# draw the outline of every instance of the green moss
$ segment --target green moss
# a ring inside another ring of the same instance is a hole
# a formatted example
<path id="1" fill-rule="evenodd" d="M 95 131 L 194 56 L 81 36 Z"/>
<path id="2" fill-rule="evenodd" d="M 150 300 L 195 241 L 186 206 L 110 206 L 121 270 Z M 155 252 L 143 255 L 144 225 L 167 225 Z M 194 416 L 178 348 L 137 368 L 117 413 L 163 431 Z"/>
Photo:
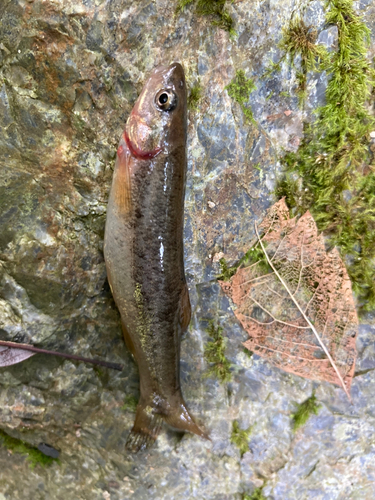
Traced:
<path id="1" fill-rule="evenodd" d="M 127 411 L 136 412 L 137 407 L 138 403 L 138 399 L 133 395 L 127 395 L 124 400 L 124 404 L 122 407 L 122 409 Z"/>
<path id="2" fill-rule="evenodd" d="M 295 59 L 299 56 L 299 69 L 296 74 L 298 83 L 297 94 L 301 103 L 305 102 L 306 92 L 307 75 L 308 71 L 315 71 L 327 60 L 328 54 L 324 46 L 316 44 L 317 36 L 317 31 L 312 25 L 306 25 L 304 21 L 298 16 L 291 19 L 288 25 L 283 30 L 283 35 L 279 47 L 285 52 L 277 66 L 279 70 L 282 59 L 288 58 L 291 65 L 294 66 Z"/>
<path id="3" fill-rule="evenodd" d="M 221 274 L 217 277 L 218 280 L 225 281 L 229 281 L 230 279 L 235 273 L 238 267 L 239 266 L 235 266 L 229 267 L 225 259 L 221 258 L 219 262 L 221 270 Z"/>
<path id="4" fill-rule="evenodd" d="M 193 111 L 199 110 L 198 109 L 198 104 L 202 96 L 202 88 L 199 80 L 190 90 L 189 96 L 188 99 L 188 108 Z"/>
<path id="5" fill-rule="evenodd" d="M 265 274 L 271 271 L 271 269 L 266 258 L 266 257 L 260 247 L 256 245 L 250 248 L 236 264 L 231 267 L 230 268 L 224 258 L 220 259 L 219 263 L 221 268 L 221 274 L 217 278 L 218 280 L 225 281 L 229 281 L 230 279 L 236 272 L 239 267 L 247 267 L 251 265 L 256 264 L 260 267 L 257 268 Z"/>
<path id="6" fill-rule="evenodd" d="M 251 358 L 252 357 L 254 353 L 248 349 L 247 348 L 243 348 L 243 351 L 245 355 L 246 353 L 247 357 Z"/>
<path id="7" fill-rule="evenodd" d="M 233 444 L 238 448 L 242 457 L 249 449 L 248 440 L 252 429 L 251 425 L 247 430 L 241 430 L 239 426 L 238 421 L 234 420 L 232 425 L 231 442 Z"/>
<path id="8" fill-rule="evenodd" d="M 314 392 L 311 397 L 299 405 L 297 405 L 296 412 L 292 415 L 293 423 L 293 430 L 295 431 L 306 423 L 310 416 L 314 414 L 317 415 L 319 409 L 322 405 L 317 404 Z"/>
<path id="9" fill-rule="evenodd" d="M 251 495 L 244 494 L 242 500 L 266 500 L 266 496 L 265 498 L 262 493 L 262 488 L 256 488 Z"/>
<path id="10" fill-rule="evenodd" d="M 293 178 L 292 176 L 288 174 L 281 178 L 277 180 L 275 191 L 275 194 L 278 199 L 284 197 L 287 205 L 290 210 L 298 206 L 298 199 L 300 188 L 300 184 L 297 179 Z"/>
<path id="11" fill-rule="evenodd" d="M 248 102 L 251 92 L 255 90 L 256 87 L 252 79 L 247 79 L 243 70 L 237 70 L 236 74 L 234 78 L 229 85 L 224 88 L 228 91 L 228 95 L 236 101 L 240 106 L 245 116 L 245 121 L 249 123 L 251 122 L 255 124 L 255 122 L 251 108 L 248 108 L 244 105 Z"/>
<path id="12" fill-rule="evenodd" d="M 0 430 L 0 438 L 4 446 L 5 447 L 12 452 L 21 454 L 26 456 L 26 460 L 28 461 L 31 468 L 33 468 L 38 464 L 43 467 L 48 466 L 55 462 L 59 462 L 59 460 L 55 458 L 50 457 L 41 452 L 36 448 L 18 439 L 12 437 L 7 434 L 2 430 Z"/>
<path id="13" fill-rule="evenodd" d="M 374 71 L 367 59 L 366 45 L 369 40 L 369 30 L 354 10 L 352 0 L 327 0 L 326 25 L 338 27 L 338 50 L 331 53 L 325 62 L 325 69 L 330 76 L 326 92 L 326 104 L 317 110 L 315 123 L 305 126 L 304 140 L 296 153 L 289 153 L 283 158 L 287 176 L 277 185 L 276 193 L 278 197 L 285 195 L 294 215 L 299 215 L 309 209 L 316 220 L 319 230 L 324 231 L 331 246 L 337 246 L 346 262 L 349 274 L 362 311 L 375 309 L 375 163 L 369 149 L 371 131 L 375 130 L 375 120 L 368 112 L 366 103 L 374 83 Z M 296 172 L 299 177 L 299 182 L 294 181 Z"/>
<path id="14" fill-rule="evenodd" d="M 219 326 L 215 327 L 214 322 L 210 320 L 207 330 L 209 336 L 214 340 L 211 342 L 207 342 L 204 351 L 204 356 L 207 362 L 211 364 L 211 365 L 206 374 L 209 378 L 212 376 L 218 378 L 220 382 L 224 383 L 231 380 L 230 363 L 225 356 L 225 348 L 226 340 L 222 334 L 223 329 Z"/>
<path id="15" fill-rule="evenodd" d="M 231 36 L 235 36 L 236 32 L 234 29 L 234 21 L 225 7 L 227 0 L 178 0 L 176 11 L 179 12 L 183 10 L 187 6 L 191 4 L 195 4 L 195 11 L 198 16 L 210 16 L 212 20 L 212 24 L 228 32 Z M 229 0 L 230 4 L 235 0 Z"/>

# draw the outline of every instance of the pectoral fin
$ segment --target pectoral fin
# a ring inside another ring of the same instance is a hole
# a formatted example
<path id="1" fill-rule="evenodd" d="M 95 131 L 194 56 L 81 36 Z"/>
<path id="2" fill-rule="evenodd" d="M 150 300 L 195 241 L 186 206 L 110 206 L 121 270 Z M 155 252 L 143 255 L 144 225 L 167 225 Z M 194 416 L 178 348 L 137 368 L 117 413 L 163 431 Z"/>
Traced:
<path id="1" fill-rule="evenodd" d="M 181 330 L 183 333 L 187 329 L 191 319 L 191 308 L 188 289 L 186 283 L 181 293 L 180 300 L 180 320 Z"/>
<path id="2" fill-rule="evenodd" d="M 136 359 L 134 343 L 133 342 L 123 322 L 120 323 L 122 323 L 122 327 L 124 339 L 127 347 L 135 359 Z"/>
<path id="3" fill-rule="evenodd" d="M 131 187 L 130 164 L 131 159 L 129 151 L 123 138 L 122 138 L 118 147 L 113 185 L 115 198 L 115 202 L 120 213 L 126 214 L 130 212 L 132 206 L 131 197 Z"/>

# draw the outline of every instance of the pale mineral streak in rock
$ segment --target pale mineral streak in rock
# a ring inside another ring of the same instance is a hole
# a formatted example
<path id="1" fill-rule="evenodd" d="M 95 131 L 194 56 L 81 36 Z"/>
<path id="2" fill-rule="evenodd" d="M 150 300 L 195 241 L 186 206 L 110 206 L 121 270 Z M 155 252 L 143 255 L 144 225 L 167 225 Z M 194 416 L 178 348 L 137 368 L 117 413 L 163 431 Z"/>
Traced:
<path id="1" fill-rule="evenodd" d="M 122 373 L 39 355 L 0 372 L 0 428 L 36 447 L 43 443 L 60 451 L 60 463 L 30 471 L 25 458 L 0 446 L 1 499 L 163 500 L 172 499 L 238 500 L 262 486 L 264 497 L 277 500 L 320 498 L 325 500 L 372 499 L 375 456 L 372 443 L 375 424 L 374 393 L 374 318 L 370 316 L 358 336 L 359 361 L 352 387 L 353 406 L 339 388 L 305 380 L 273 368 L 256 356 L 248 357 L 240 346 L 247 336 L 235 319 L 229 304 L 214 280 L 219 271 L 218 255 L 223 255 L 230 263 L 242 256 L 254 234 L 254 220 L 259 221 L 271 202 L 282 149 L 295 150 L 303 136 L 303 120 L 311 119 L 311 110 L 323 102 L 327 76 L 323 74 L 308 75 L 309 98 L 304 111 L 298 108 L 295 71 L 283 64 L 280 72 L 261 79 L 271 60 L 278 62 L 281 30 L 299 4 L 290 0 L 228 2 L 227 8 L 234 20 L 237 37 L 231 38 L 204 18 L 197 18 L 192 7 L 175 16 L 175 3 L 165 0 L 70 1 L 1 0 L 0 13 L 0 338 L 37 344 L 44 347 L 126 364 Z M 138 372 L 123 342 L 119 318 L 107 284 L 102 251 L 105 212 L 117 144 L 126 119 L 149 71 L 155 66 L 176 60 L 184 65 L 189 86 L 200 80 L 202 96 L 197 109 L 189 113 L 188 154 L 185 230 L 185 261 L 193 312 L 191 327 L 182 342 L 181 375 L 184 395 L 191 410 L 211 432 L 212 443 L 165 428 L 155 447 L 144 455 L 129 455 L 123 448 L 135 414 L 123 408 L 125 396 L 139 397 Z M 210 318 L 221 324 L 228 339 L 226 354 L 232 365 L 233 381 L 224 386 L 205 376 L 204 344 L 208 341 L 207 324 Z M 240 68 L 257 87 L 248 100 L 258 126 L 246 124 L 239 106 L 230 99 L 225 89 Z M 323 2 L 310 2 L 306 16 L 317 28 L 319 42 L 334 50 L 336 33 L 324 25 Z M 323 408 L 295 433 L 291 430 L 294 406 L 310 397 L 313 389 Z M 243 430 L 252 425 L 248 452 L 242 457 L 229 440 L 235 418 Z M 369 55 L 375 54 L 375 11 L 372 1 L 357 4 L 373 34 Z"/>

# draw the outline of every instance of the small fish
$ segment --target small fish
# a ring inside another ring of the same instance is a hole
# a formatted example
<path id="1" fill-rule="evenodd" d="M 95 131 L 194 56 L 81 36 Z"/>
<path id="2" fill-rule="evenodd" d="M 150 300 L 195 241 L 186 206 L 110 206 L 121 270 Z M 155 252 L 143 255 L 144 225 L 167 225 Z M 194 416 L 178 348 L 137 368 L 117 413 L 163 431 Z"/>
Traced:
<path id="1" fill-rule="evenodd" d="M 155 441 L 160 430 L 162 420 L 177 429 L 194 433 L 207 439 L 205 431 L 198 426 L 186 407 L 180 388 L 180 338 L 190 322 L 191 311 L 188 290 L 184 273 L 183 250 L 183 225 L 186 164 L 187 108 L 186 86 L 183 68 L 178 62 L 168 66 L 161 66 L 153 70 L 131 112 L 120 140 L 107 213 L 104 247 L 104 254 L 110 286 L 121 317 L 125 341 L 138 364 L 140 375 L 140 398 L 137 408 L 135 421 L 126 446 L 133 451 L 144 449 Z"/>

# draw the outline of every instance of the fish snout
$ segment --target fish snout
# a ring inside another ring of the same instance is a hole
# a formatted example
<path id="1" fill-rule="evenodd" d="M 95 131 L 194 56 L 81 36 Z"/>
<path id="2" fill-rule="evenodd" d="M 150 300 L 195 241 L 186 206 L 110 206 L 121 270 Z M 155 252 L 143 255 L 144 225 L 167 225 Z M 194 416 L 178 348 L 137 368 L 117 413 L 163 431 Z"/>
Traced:
<path id="1" fill-rule="evenodd" d="M 185 83 L 185 79 L 184 70 L 181 64 L 177 62 L 173 62 L 169 67 L 170 74 L 174 81 L 178 81 L 182 83 L 183 84 Z M 179 86 L 182 87 L 181 83 Z"/>

